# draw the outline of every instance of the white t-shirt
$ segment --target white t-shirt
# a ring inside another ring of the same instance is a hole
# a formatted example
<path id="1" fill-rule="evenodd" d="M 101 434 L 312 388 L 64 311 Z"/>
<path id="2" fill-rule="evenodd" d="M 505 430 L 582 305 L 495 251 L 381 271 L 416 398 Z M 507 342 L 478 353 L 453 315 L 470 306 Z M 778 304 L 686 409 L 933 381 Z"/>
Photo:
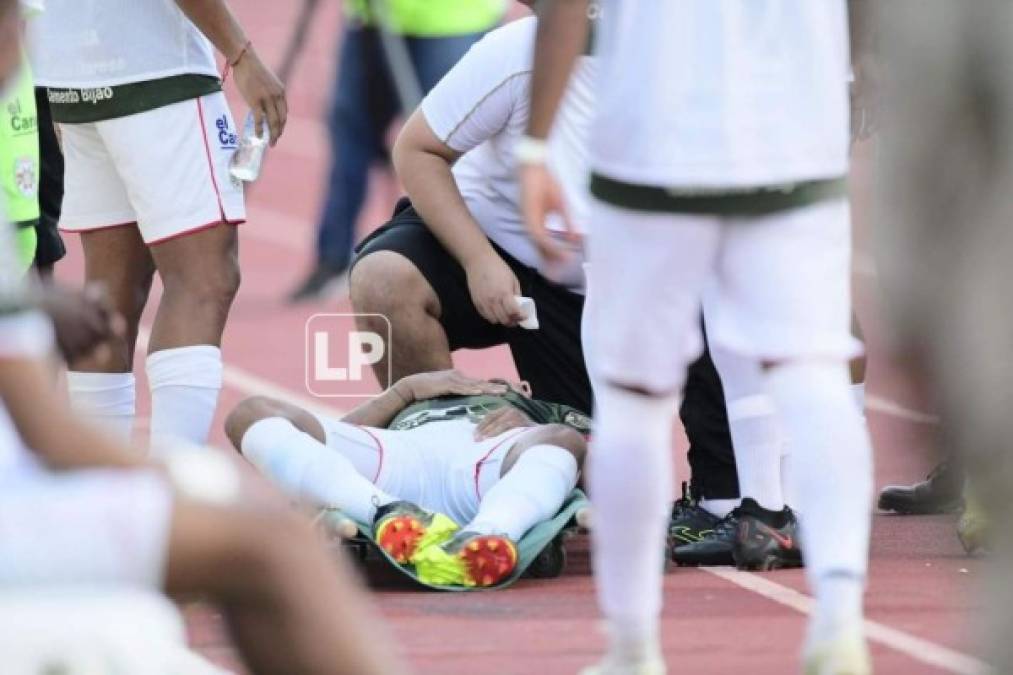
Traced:
<path id="1" fill-rule="evenodd" d="M 529 17 L 511 23 L 488 34 L 472 48 L 426 97 L 420 107 L 431 129 L 449 147 L 464 154 L 453 169 L 457 185 L 469 209 L 488 237 L 518 260 L 575 291 L 583 292 L 582 251 L 576 248 L 567 269 L 547 270 L 526 230 L 520 211 L 520 193 L 514 149 L 518 139 L 525 133 L 529 115 L 531 77 L 537 20 Z M 560 181 L 570 219 L 579 232 L 585 232 L 589 211 L 587 141 L 594 110 L 594 61 L 583 57 L 577 66 L 549 138 L 549 167 Z M 549 222 L 550 229 L 562 230 L 561 222 Z"/>
<path id="2" fill-rule="evenodd" d="M 842 177 L 847 171 L 848 141 L 848 38 L 846 0 L 603 0 L 598 46 L 600 87 L 590 160 L 592 170 L 608 178 L 639 185 L 681 188 L 743 187 L 775 185 L 802 180 Z"/>
<path id="3" fill-rule="evenodd" d="M 218 75 L 213 49 L 207 39 L 187 18 L 173 0 L 48 0 L 46 11 L 28 25 L 31 59 L 36 82 L 40 85 L 57 88 L 86 88 L 112 86 L 184 74 Z"/>

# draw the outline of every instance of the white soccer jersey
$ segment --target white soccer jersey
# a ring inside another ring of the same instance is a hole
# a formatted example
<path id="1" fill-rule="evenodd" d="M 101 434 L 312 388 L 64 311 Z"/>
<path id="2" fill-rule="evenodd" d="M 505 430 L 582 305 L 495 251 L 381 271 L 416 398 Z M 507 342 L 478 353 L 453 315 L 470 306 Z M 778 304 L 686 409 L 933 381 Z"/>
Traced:
<path id="1" fill-rule="evenodd" d="M 847 10 L 843 0 L 603 0 L 600 36 L 598 113 L 592 135 L 591 163 L 593 172 L 621 182 L 680 189 L 767 186 L 803 180 L 840 177 L 847 172 L 848 136 L 848 104 L 846 80 L 848 71 Z"/>
<path id="2" fill-rule="evenodd" d="M 524 18 L 492 32 L 474 46 L 423 100 L 421 109 L 431 129 L 445 144 L 464 155 L 454 167 L 455 180 L 468 208 L 487 236 L 523 264 L 537 269 L 544 264 L 528 234 L 520 213 L 520 191 L 514 154 L 516 143 L 525 132 L 529 115 L 531 77 L 537 19 Z M 574 73 L 549 140 L 549 166 L 561 182 L 568 212 L 575 227 L 583 232 L 589 217 L 587 139 L 594 114 L 594 60 L 582 57 Z M 568 270 L 553 270 L 553 277 L 576 292 L 583 290 L 583 276 L 578 258 Z M 562 230 L 561 222 L 549 223 L 550 229 Z"/>
<path id="3" fill-rule="evenodd" d="M 38 84 L 56 88 L 83 88 L 112 86 L 184 74 L 218 75 L 214 53 L 208 40 L 187 18 L 173 0 L 48 0 L 45 12 L 29 24 L 29 41 L 35 78 Z"/>

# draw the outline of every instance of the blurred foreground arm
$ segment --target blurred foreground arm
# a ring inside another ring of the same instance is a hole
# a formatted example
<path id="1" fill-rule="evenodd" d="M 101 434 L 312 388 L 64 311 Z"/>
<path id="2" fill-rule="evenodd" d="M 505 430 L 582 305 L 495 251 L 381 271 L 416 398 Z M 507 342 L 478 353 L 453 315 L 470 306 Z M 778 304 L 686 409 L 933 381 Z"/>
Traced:
<path id="1" fill-rule="evenodd" d="M 561 261 L 566 257 L 564 252 L 552 238 L 545 226 L 546 215 L 551 212 L 564 213 L 561 188 L 545 166 L 545 145 L 558 108 L 568 85 L 572 69 L 587 45 L 589 0 L 544 0 L 539 7 L 539 21 L 532 78 L 531 109 L 526 137 L 519 148 L 519 176 L 522 193 L 522 209 L 528 232 L 547 261 Z"/>

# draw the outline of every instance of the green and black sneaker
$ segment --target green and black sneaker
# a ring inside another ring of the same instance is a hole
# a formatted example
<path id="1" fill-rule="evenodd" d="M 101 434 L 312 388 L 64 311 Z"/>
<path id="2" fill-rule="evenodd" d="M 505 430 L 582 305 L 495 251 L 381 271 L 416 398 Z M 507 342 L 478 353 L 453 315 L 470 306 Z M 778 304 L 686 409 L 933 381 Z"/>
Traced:
<path id="1" fill-rule="evenodd" d="M 703 532 L 698 540 L 677 546 L 673 548 L 671 558 L 678 566 L 716 566 L 733 565 L 732 549 L 736 536 L 740 510 L 737 508 L 721 519 L 717 519 L 713 514 L 707 514 L 717 521 L 711 530 Z"/>
<path id="2" fill-rule="evenodd" d="M 698 505 L 687 485 L 684 481 L 682 487 L 682 497 L 673 504 L 669 526 L 668 541 L 668 546 L 670 553 L 677 547 L 699 541 L 716 527 L 720 519 Z"/>

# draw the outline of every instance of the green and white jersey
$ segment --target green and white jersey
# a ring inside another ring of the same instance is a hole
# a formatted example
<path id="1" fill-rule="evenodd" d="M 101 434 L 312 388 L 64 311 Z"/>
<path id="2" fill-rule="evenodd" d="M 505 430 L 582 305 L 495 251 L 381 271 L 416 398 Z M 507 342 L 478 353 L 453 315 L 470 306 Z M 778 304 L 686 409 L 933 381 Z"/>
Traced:
<path id="1" fill-rule="evenodd" d="M 598 114 L 591 133 L 591 168 L 595 175 L 633 186 L 657 186 L 677 196 L 702 197 L 761 188 L 788 193 L 801 182 L 845 177 L 848 164 L 848 29 L 846 0 L 602 0 L 598 48 Z M 615 201 L 607 191 L 594 191 L 599 198 Z"/>
<path id="2" fill-rule="evenodd" d="M 438 422 L 466 420 L 476 424 L 492 411 L 509 406 L 515 407 L 537 424 L 564 424 L 584 434 L 590 433 L 591 421 L 587 415 L 569 406 L 532 399 L 512 391 L 502 395 L 450 396 L 416 402 L 402 410 L 387 427 L 392 430 L 403 431 Z"/>

